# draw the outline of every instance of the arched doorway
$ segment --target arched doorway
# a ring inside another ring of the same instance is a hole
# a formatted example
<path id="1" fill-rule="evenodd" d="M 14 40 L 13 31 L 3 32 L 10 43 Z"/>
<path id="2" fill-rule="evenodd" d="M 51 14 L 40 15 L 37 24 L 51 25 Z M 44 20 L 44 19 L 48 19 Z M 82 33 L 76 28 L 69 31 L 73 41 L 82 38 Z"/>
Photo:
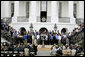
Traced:
<path id="1" fill-rule="evenodd" d="M 67 28 L 62 28 L 61 31 L 61 33 L 65 33 L 64 34 L 67 32 Z"/>
<path id="2" fill-rule="evenodd" d="M 21 27 L 19 30 L 19 31 L 21 35 L 25 35 L 25 33 L 23 33 L 27 31 L 26 30 L 24 27 Z"/>
<path id="3" fill-rule="evenodd" d="M 48 32 L 47 28 L 44 27 L 40 29 L 39 32 L 40 35 L 39 44 L 42 44 L 42 47 L 45 47 L 47 37 L 46 37 Z"/>
<path id="4" fill-rule="evenodd" d="M 47 34 L 48 32 L 47 28 L 44 27 L 40 29 L 39 32 L 41 34 Z"/>

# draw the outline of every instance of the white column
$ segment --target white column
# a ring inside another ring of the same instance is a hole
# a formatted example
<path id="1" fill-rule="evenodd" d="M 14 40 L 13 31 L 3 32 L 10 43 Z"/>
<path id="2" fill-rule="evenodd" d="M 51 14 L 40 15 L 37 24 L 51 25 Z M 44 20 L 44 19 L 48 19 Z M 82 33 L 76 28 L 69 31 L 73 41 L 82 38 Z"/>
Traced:
<path id="1" fill-rule="evenodd" d="M 42 1 L 37 1 L 37 9 L 36 7 L 37 14 L 37 16 L 36 19 L 37 17 L 36 22 L 40 22 L 40 2 Z"/>
<path id="2" fill-rule="evenodd" d="M 54 23 L 58 23 L 58 4 L 57 3 L 59 2 L 55 1 L 52 1 L 51 4 L 51 22 Z"/>
<path id="3" fill-rule="evenodd" d="M 4 1 L 4 3 L 5 9 L 4 7 L 5 12 L 4 13 L 5 17 L 11 17 L 11 6 L 10 1 Z"/>
<path id="4" fill-rule="evenodd" d="M 73 1 L 68 1 L 68 11 L 70 19 L 70 23 L 75 24 L 75 19 L 73 15 Z"/>
<path id="5" fill-rule="evenodd" d="M 5 5 L 3 0 L 2 2 L 1 0 L 1 19 L 4 18 L 5 11 L 4 6 Z"/>
<path id="6" fill-rule="evenodd" d="M 78 1 L 77 10 L 77 18 L 81 18 L 84 19 L 84 1 Z"/>
<path id="7" fill-rule="evenodd" d="M 19 15 L 19 1 L 14 1 L 14 16 L 12 20 L 13 23 L 16 23 L 17 22 L 17 18 Z"/>
<path id="8" fill-rule="evenodd" d="M 29 15 L 30 13 L 29 20 L 30 23 L 35 23 L 36 21 L 36 15 L 37 17 L 36 12 L 37 14 L 36 9 L 36 1 L 31 1 L 30 4 L 30 11 Z"/>

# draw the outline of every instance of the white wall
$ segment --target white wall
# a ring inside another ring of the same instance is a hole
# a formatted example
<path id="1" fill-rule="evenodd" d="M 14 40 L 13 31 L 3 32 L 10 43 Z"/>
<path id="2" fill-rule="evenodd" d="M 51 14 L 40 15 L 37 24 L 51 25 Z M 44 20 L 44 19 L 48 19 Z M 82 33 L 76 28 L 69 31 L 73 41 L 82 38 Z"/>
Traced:
<path id="1" fill-rule="evenodd" d="M 47 28 L 48 31 L 50 31 L 54 30 L 54 26 L 55 24 L 53 23 L 33 23 L 33 28 L 34 26 L 33 30 L 39 31 L 40 29 L 44 27 Z M 79 27 L 75 24 L 56 24 L 57 25 L 57 31 L 58 29 L 60 33 L 63 28 L 67 28 L 68 32 L 72 32 L 74 28 Z M 18 31 L 20 31 L 18 30 L 22 27 L 25 27 L 27 31 L 29 30 L 30 32 L 30 28 L 28 27 L 30 27 L 30 23 L 13 23 L 9 25 L 11 26 Z"/>

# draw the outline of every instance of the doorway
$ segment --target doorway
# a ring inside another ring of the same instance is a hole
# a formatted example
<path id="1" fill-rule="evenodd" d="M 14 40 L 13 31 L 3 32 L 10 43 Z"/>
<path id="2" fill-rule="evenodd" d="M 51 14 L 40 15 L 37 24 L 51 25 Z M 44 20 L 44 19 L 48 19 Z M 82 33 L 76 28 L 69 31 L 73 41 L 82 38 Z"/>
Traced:
<path id="1" fill-rule="evenodd" d="M 65 33 L 63 34 L 67 33 L 67 28 L 62 28 L 61 33 Z"/>
<path id="2" fill-rule="evenodd" d="M 41 11 L 40 18 L 41 18 L 41 22 L 46 22 L 47 16 L 47 11 Z"/>
<path id="3" fill-rule="evenodd" d="M 48 32 L 47 28 L 44 27 L 40 29 L 39 32 L 41 34 L 47 34 Z"/>
<path id="4" fill-rule="evenodd" d="M 48 44 L 48 37 L 47 39 L 48 30 L 44 27 L 40 29 L 39 32 L 40 35 L 39 44 L 42 44 L 42 47 L 45 47 L 45 44 Z"/>

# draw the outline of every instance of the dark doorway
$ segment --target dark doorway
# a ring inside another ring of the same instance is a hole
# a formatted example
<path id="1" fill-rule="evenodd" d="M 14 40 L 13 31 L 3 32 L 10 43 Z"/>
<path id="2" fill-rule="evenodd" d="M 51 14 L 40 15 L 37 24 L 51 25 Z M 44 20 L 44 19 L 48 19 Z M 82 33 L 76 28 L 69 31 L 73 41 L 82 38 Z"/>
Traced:
<path id="1" fill-rule="evenodd" d="M 20 28 L 20 33 L 21 35 L 25 35 L 24 31 L 25 33 L 26 31 L 27 30 L 23 27 Z"/>
<path id="2" fill-rule="evenodd" d="M 41 45 L 43 46 L 48 43 L 48 38 L 46 38 L 48 31 L 48 30 L 44 27 L 40 29 L 39 32 L 40 35 L 39 44 L 43 44 Z M 46 39 L 47 39 L 47 40 L 46 41 Z"/>
<path id="3" fill-rule="evenodd" d="M 64 27 L 61 31 L 61 33 L 64 33 L 64 35 L 67 31 L 66 27 L 65 29 Z"/>
<path id="4" fill-rule="evenodd" d="M 48 32 L 48 30 L 47 29 L 43 27 L 43 29 L 42 27 L 39 31 L 40 34 L 47 34 Z"/>
<path id="5" fill-rule="evenodd" d="M 46 22 L 47 16 L 47 11 L 41 11 L 40 18 L 41 18 L 41 22 Z"/>

